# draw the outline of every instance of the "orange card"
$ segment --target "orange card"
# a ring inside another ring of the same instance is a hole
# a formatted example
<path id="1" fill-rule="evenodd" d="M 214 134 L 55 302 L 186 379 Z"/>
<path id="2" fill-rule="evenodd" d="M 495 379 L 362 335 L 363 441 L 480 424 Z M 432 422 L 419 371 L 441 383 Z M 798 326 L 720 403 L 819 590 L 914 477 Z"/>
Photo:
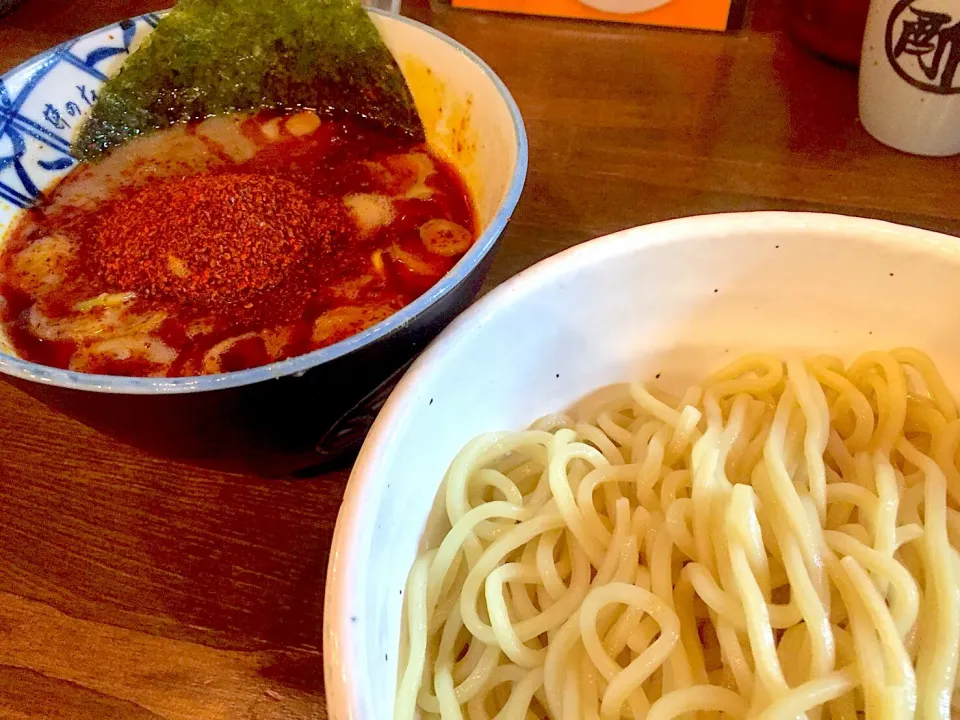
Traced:
<path id="1" fill-rule="evenodd" d="M 740 21 L 745 0 L 451 0 L 454 7 L 529 14 L 642 24 L 695 29 L 721 31 L 734 28 Z"/>

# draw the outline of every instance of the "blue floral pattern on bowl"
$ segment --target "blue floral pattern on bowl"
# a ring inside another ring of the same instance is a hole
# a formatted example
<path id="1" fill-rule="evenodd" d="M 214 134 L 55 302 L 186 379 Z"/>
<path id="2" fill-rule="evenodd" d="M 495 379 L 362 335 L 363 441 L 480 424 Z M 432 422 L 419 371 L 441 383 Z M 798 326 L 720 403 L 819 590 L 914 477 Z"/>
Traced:
<path id="1" fill-rule="evenodd" d="M 67 172 L 76 162 L 70 153 L 70 144 L 75 131 L 96 99 L 97 92 L 106 80 L 156 26 L 162 15 L 151 13 L 109 26 L 63 44 L 31 60 L 0 78 L 0 222 L 13 211 L 28 207 L 39 198 L 43 189 L 49 187 Z"/>

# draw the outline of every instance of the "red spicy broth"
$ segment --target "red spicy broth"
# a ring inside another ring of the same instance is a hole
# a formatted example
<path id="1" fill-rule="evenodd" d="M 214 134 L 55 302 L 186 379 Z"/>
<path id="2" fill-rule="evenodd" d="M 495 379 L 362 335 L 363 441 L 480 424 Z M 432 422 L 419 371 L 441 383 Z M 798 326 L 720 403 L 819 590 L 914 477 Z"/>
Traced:
<path id="1" fill-rule="evenodd" d="M 386 318 L 421 295 L 453 267 L 476 239 L 476 224 L 470 196 L 456 170 L 425 147 L 352 121 L 323 121 L 310 111 L 290 115 L 262 114 L 212 118 L 196 124 L 174 127 L 133 141 L 95 164 L 80 164 L 37 206 L 25 212 L 0 251 L 0 320 L 16 353 L 25 360 L 83 372 L 131 376 L 188 376 L 241 370 L 292 357 L 338 342 Z"/>

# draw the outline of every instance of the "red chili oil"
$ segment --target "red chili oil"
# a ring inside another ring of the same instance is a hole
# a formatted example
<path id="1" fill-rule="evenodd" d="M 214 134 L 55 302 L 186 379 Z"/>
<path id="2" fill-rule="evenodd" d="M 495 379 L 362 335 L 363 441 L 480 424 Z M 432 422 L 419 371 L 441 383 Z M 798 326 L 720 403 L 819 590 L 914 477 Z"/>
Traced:
<path id="1" fill-rule="evenodd" d="M 0 322 L 19 357 L 46 365 L 104 374 L 181 376 L 242 370 L 291 357 L 346 339 L 413 301 L 448 272 L 468 248 L 454 254 L 431 252 L 421 230 L 428 221 L 449 221 L 476 239 L 476 221 L 469 193 L 455 168 L 425 147 L 354 121 L 321 121 L 310 113 L 291 116 L 263 113 L 235 120 L 222 140 L 201 123 L 176 130 L 167 143 L 160 131 L 127 160 L 115 158 L 116 172 L 80 165 L 14 226 L 0 253 Z M 71 250 L 37 270 L 19 255 L 39 240 L 66 237 Z M 351 208 L 363 203 L 384 209 L 372 224 Z M 140 339 L 160 352 L 137 352 Z M 101 321 L 104 329 L 88 331 L 87 324 Z M 90 182 L 97 172 L 108 179 L 102 183 Z M 90 300 L 105 297 L 103 307 Z"/>

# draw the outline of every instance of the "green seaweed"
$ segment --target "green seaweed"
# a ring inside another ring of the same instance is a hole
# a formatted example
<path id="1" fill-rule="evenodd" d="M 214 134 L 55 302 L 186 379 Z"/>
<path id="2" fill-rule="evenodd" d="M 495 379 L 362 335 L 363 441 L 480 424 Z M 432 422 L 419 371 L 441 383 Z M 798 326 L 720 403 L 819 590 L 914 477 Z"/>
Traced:
<path id="1" fill-rule="evenodd" d="M 124 64 L 119 73 L 104 84 L 89 117 L 77 134 L 72 149 L 77 159 L 90 160 L 136 136 L 177 123 L 233 112 L 271 108 L 311 108 L 321 112 L 354 114 L 422 140 L 425 132 L 400 69 L 359 0 L 181 0 Z"/>

